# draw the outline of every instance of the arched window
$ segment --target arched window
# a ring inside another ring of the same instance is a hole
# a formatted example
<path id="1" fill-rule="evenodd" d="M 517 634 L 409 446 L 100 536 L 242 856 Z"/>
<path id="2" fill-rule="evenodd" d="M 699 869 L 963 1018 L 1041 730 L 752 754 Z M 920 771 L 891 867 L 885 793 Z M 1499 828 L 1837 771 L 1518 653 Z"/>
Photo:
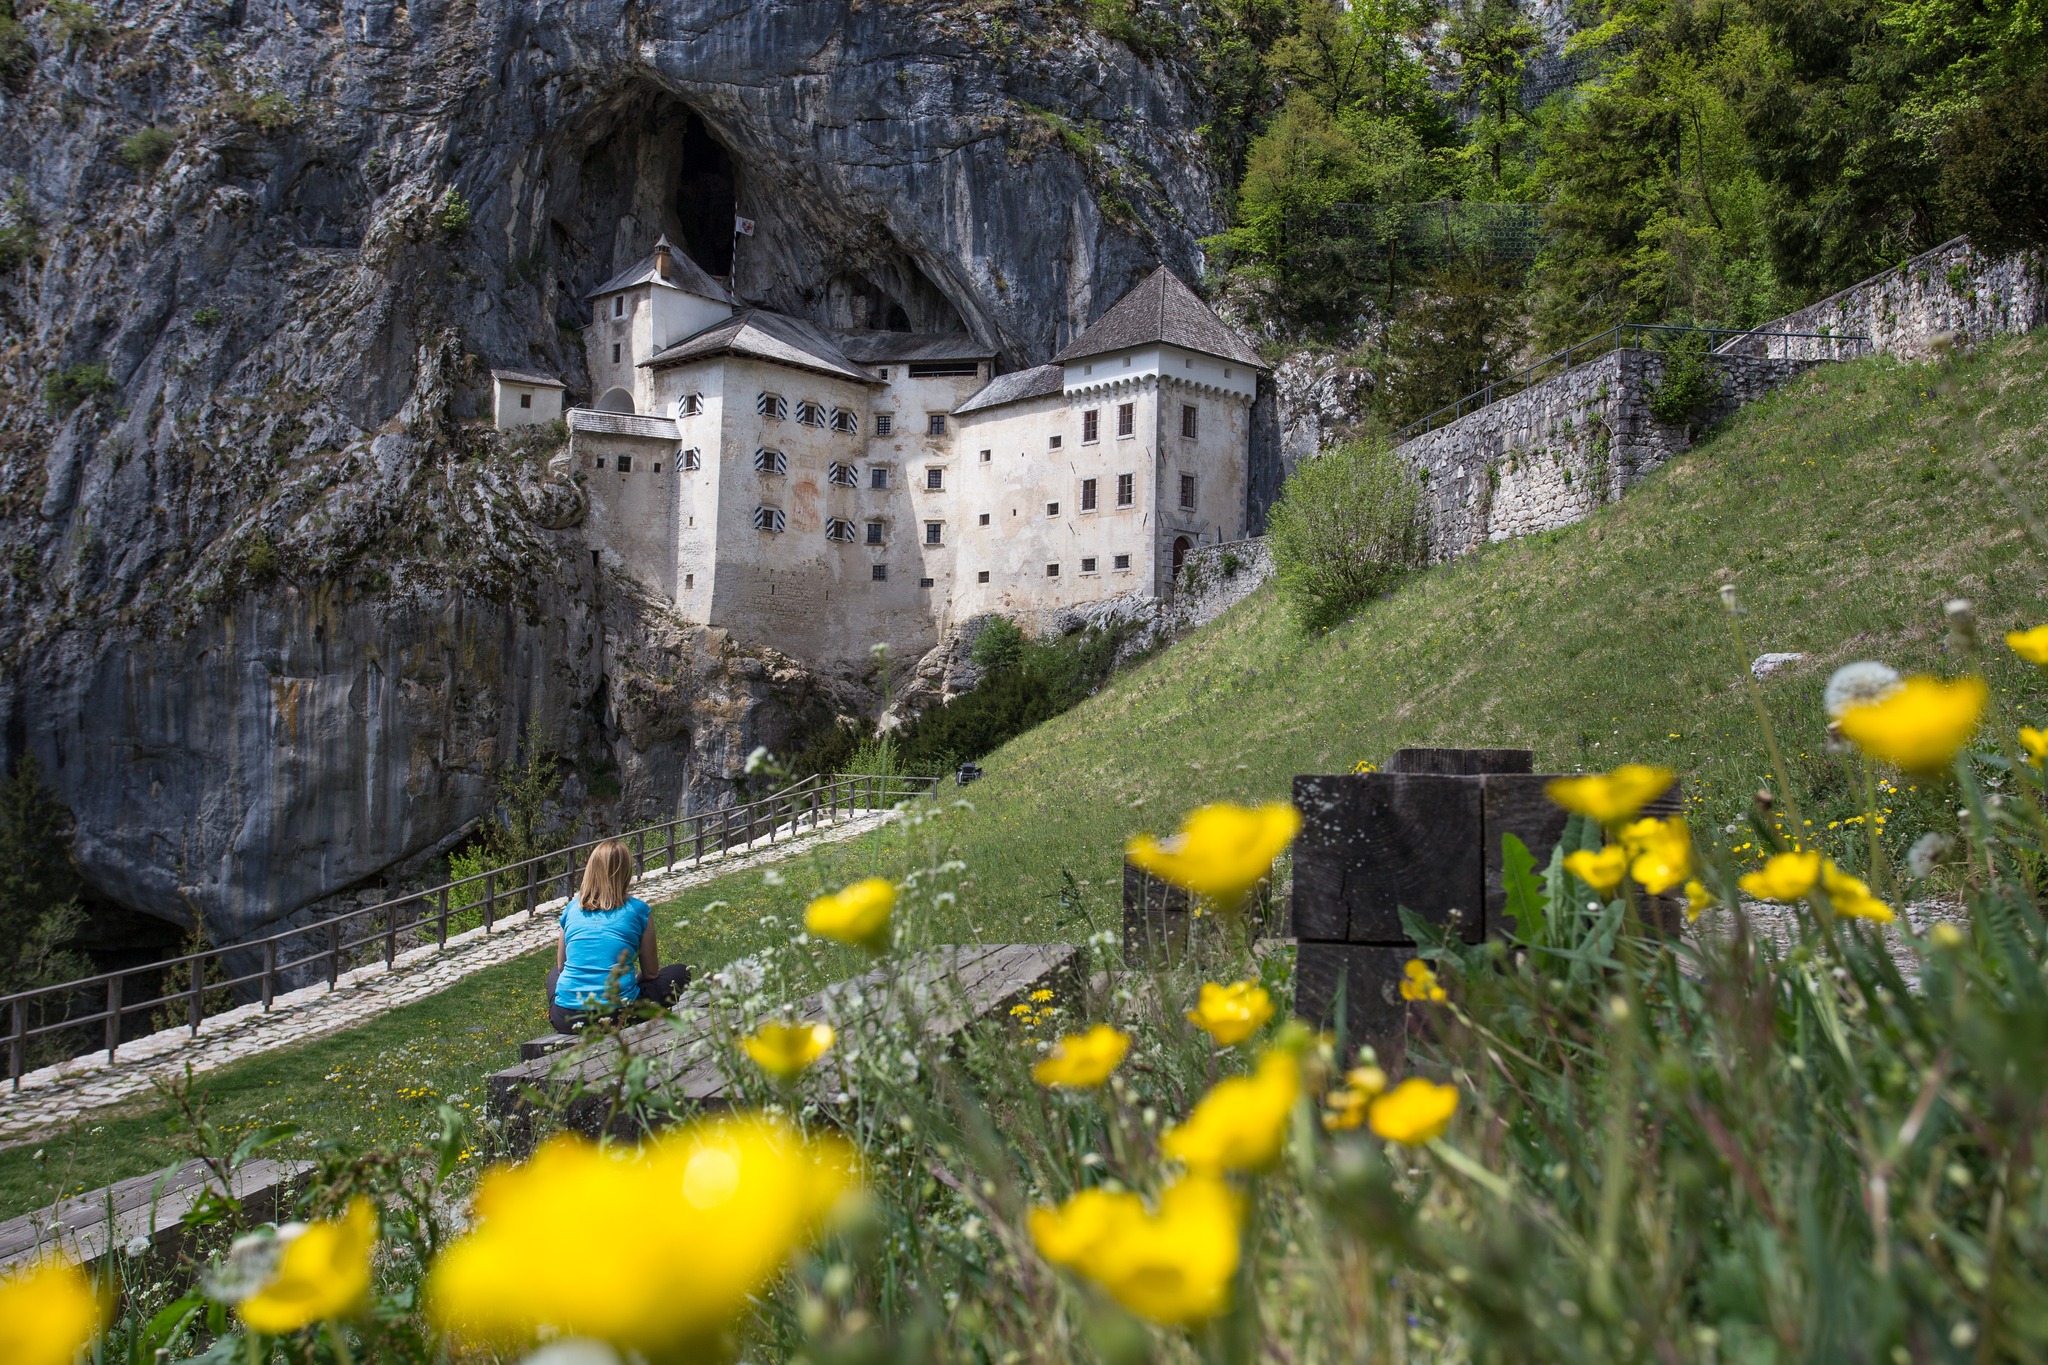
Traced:
<path id="1" fill-rule="evenodd" d="M 636 410 L 631 393 L 623 387 L 614 387 L 605 391 L 598 399 L 595 406 L 598 411 L 628 414 L 633 414 Z"/>

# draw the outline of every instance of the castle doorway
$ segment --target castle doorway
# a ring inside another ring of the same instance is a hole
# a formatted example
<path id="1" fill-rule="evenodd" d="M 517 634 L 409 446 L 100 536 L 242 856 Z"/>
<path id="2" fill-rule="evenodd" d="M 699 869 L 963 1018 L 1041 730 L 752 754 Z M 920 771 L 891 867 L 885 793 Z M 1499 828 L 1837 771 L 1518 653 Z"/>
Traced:
<path id="1" fill-rule="evenodd" d="M 1192 548 L 1192 544 L 1188 537 L 1180 536 L 1175 539 L 1172 550 L 1172 571 L 1176 576 L 1180 573 L 1186 556 Z"/>

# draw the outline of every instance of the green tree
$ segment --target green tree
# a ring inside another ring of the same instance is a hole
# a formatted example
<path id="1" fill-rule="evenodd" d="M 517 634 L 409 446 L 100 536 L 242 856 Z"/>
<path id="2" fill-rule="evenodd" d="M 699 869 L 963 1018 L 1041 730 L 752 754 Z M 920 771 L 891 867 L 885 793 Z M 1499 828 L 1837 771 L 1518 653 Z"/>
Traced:
<path id="1" fill-rule="evenodd" d="M 23 755 L 11 776 L 0 782 L 0 943 L 0 995 L 87 975 L 91 965 L 68 945 L 85 920 L 78 899 L 82 887 L 70 851 L 72 819 L 68 810 L 42 780 L 38 761 L 31 755 Z"/>
<path id="2" fill-rule="evenodd" d="M 1269 519 L 1269 540 L 1278 590 L 1306 630 L 1328 628 L 1389 587 L 1426 557 L 1426 540 L 1421 518 L 1422 483 L 1416 472 L 1381 438 L 1365 438 L 1330 447 L 1316 458 L 1303 463 L 1287 481 Z"/>
<path id="3" fill-rule="evenodd" d="M 1467 132 L 1468 145 L 1484 156 L 1494 194 L 1503 182 L 1507 169 L 1505 162 L 1509 148 L 1519 146 L 1527 123 L 1521 104 L 1527 53 L 1541 42 L 1539 32 L 1513 0 L 1462 0 L 1452 17 L 1446 45 L 1458 59 L 1457 76 L 1459 101 L 1476 115 Z"/>
<path id="4" fill-rule="evenodd" d="M 1996 252 L 2048 246 L 2048 72 L 2039 72 L 2018 87 L 1999 93 L 1961 115 L 1943 141 L 1941 196 L 1949 222 L 1967 231 L 1978 246 Z"/>
<path id="5" fill-rule="evenodd" d="M 1412 302 L 1390 329 L 1382 393 L 1384 415 L 1392 426 L 1402 426 L 1507 374 L 1522 341 L 1522 297 L 1518 280 L 1491 275 L 1462 261 L 1433 272 L 1413 293 Z"/>

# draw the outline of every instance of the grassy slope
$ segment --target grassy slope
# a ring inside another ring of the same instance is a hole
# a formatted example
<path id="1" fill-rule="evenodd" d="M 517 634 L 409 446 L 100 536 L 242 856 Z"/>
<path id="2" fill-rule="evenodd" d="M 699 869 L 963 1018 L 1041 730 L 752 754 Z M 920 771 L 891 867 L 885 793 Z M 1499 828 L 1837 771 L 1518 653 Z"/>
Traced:
<path id="1" fill-rule="evenodd" d="M 1738 676 L 1750 654 L 1802 650 L 1813 657 L 1764 685 L 1810 815 L 1823 824 L 1854 809 L 1842 768 L 1820 749 L 1819 691 L 1830 669 L 1847 658 L 1882 657 L 1902 667 L 1943 669 L 1941 602 L 1958 593 L 1977 600 L 1987 634 L 2048 619 L 2048 563 L 1979 464 L 1985 450 L 2048 511 L 2048 336 L 2008 343 L 1938 367 L 1903 367 L 1881 359 L 1826 369 L 1743 411 L 1725 432 L 1581 526 L 1500 546 L 1425 575 L 1326 635 L 1303 637 L 1268 592 L 988 759 L 972 805 L 918 831 L 915 859 L 896 839 L 870 839 L 809 855 L 776 886 L 754 873 L 699 889 L 661 914 L 665 953 L 712 964 L 781 938 L 818 887 L 933 860 L 928 841 L 941 840 L 969 867 L 965 907 L 921 927 L 934 937 L 1065 938 L 1115 922 L 1120 845 L 1133 831 L 1167 828 L 1202 800 L 1285 797 L 1293 773 L 1343 769 L 1409 744 L 1521 744 L 1537 750 L 1539 768 L 1599 766 L 1634 757 L 1681 767 L 1709 822 L 1728 820 L 1767 771 Z M 482 1073 L 510 1061 L 512 1041 L 539 1031 L 539 958 L 509 965 L 363 1029 L 240 1066 L 208 1081 L 220 1117 L 248 1125 L 287 1115 L 335 1136 L 404 1136 L 433 1113 L 433 1095 L 480 1096 Z M 93 1185 L 161 1162 L 162 1115 L 116 1120 L 51 1143 L 41 1165 L 22 1151 L 0 1153 L 0 1217 L 47 1199 L 53 1186 Z M 2048 686 L 1997 650 L 1992 680 L 2029 722 L 2048 720 Z M 1901 791 L 1890 825 L 1901 844 L 1936 816 L 1939 793 Z M 1725 575 L 1742 590 L 1747 649 L 1736 652 L 1716 592 Z"/>

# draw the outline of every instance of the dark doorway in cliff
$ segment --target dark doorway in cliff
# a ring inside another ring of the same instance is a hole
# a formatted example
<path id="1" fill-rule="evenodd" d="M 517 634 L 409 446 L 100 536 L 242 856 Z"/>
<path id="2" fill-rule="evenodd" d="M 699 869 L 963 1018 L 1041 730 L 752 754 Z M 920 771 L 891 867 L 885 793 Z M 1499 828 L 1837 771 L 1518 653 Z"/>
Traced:
<path id="1" fill-rule="evenodd" d="M 673 207 L 680 223 L 685 251 L 709 273 L 728 277 L 733 263 L 736 204 L 736 177 L 733 159 L 696 114 L 687 112 L 681 139 L 681 162 Z"/>

